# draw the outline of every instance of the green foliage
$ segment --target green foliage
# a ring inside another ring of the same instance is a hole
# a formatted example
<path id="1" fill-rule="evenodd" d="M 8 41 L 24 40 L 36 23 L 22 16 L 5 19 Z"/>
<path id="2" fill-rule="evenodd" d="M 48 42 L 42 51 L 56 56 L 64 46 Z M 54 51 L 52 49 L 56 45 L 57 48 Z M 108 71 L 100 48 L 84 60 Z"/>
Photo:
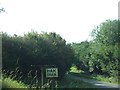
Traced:
<path id="1" fill-rule="evenodd" d="M 2 84 L 2 88 L 32 88 L 30 89 L 36 88 L 34 89 L 39 88 L 37 89 L 41 88 L 40 82 L 41 83 L 40 81 L 39 83 L 40 79 L 38 78 L 36 78 L 38 74 L 34 74 L 34 78 L 30 79 L 30 74 L 29 77 L 26 77 L 25 80 L 19 79 L 18 78 L 20 78 L 22 75 L 17 78 L 13 78 L 17 75 L 15 75 L 9 74 L 7 77 L 8 71 L 5 71 L 7 72 L 2 74 L 2 78 L 0 80 Z M 66 75 L 62 78 L 64 79 L 58 80 L 57 81 L 54 79 L 47 79 L 46 81 L 44 77 L 44 85 L 41 87 L 47 89 L 57 88 L 55 89 L 60 88 L 94 88 L 95 86 L 91 84 L 87 83 L 84 82 L 73 78 L 68 74 L 64 74 Z M 28 78 L 31 82 L 27 84 L 25 84 L 25 81 L 28 81 Z M 29 75 L 30 73 L 32 71 L 29 71 Z M 32 81 L 36 80 L 35 81 L 35 82 Z M 5 72 L 4 70 L 3 72 Z M 32 82 L 34 83 L 31 83 Z"/>
<path id="2" fill-rule="evenodd" d="M 103 75 L 110 77 L 114 77 L 119 76 L 118 73 L 119 70 L 120 72 L 120 68 L 118 66 L 118 62 L 120 59 L 120 55 L 119 57 L 120 52 L 119 48 L 120 42 L 120 21 L 118 20 L 107 20 L 92 30 L 91 36 L 93 36 L 93 40 L 89 41 L 85 41 L 78 44 L 74 43 L 73 42 L 72 47 L 75 53 L 76 59 L 76 65 L 81 69 L 88 73 L 93 73 Z M 116 82 L 118 81 L 116 78 Z"/>
<path id="3" fill-rule="evenodd" d="M 108 45 L 115 45 L 116 43 L 120 43 L 120 34 L 119 29 L 120 25 L 119 21 L 120 22 L 119 20 L 106 20 L 105 22 L 101 23 L 99 27 L 96 29 L 94 30 L 98 31 L 96 34 L 96 41 L 103 44 Z"/>
<path id="4" fill-rule="evenodd" d="M 95 88 L 95 86 L 91 84 L 83 82 L 84 81 L 80 81 L 78 80 L 73 78 L 67 74 L 66 74 L 63 79 L 59 80 L 55 86 L 56 87 L 50 87 L 55 85 L 52 83 L 51 84 L 51 80 L 48 82 L 44 83 L 44 86 L 42 88 L 48 89 L 52 89 L 52 88 L 56 89 L 59 88 L 57 89 L 62 88 Z M 10 76 L 6 77 L 4 76 L 1 80 L 0 78 L 0 83 L 2 83 L 2 87 L 3 89 L 8 88 L 6 89 L 11 88 L 15 88 L 13 89 L 17 88 L 21 89 L 24 88 L 22 89 L 29 88 L 27 89 L 31 88 L 28 86 L 31 86 L 23 83 L 23 82 L 11 79 L 11 77 Z M 31 89 L 33 89 L 36 88 L 34 89 L 38 88 L 39 90 L 40 86 L 36 86 L 35 83 L 33 84 L 32 85 Z"/>
<path id="5" fill-rule="evenodd" d="M 80 73 L 71 72 L 68 74 L 73 75 L 78 77 L 82 77 L 87 79 L 91 79 L 95 80 L 93 79 L 100 81 L 102 81 L 114 84 L 118 84 L 120 82 L 115 82 L 118 80 L 115 80 L 119 78 L 115 77 L 110 77 L 102 75 L 96 74 L 90 75 L 90 76 L 85 74 L 84 72 Z"/>
<path id="6" fill-rule="evenodd" d="M 75 64 L 73 64 L 70 69 L 70 72 L 79 73 L 80 72 Z"/>
<path id="7" fill-rule="evenodd" d="M 49 65 L 54 67 L 58 67 L 59 71 L 59 76 L 60 78 L 64 76 L 67 70 L 68 72 L 72 64 L 74 64 L 78 67 L 75 70 L 75 66 L 71 69 L 76 72 L 78 68 L 88 74 L 98 74 L 106 76 L 109 78 L 111 77 L 115 78 L 115 77 L 120 76 L 118 72 L 120 69 L 118 66 L 118 64 L 120 60 L 120 52 L 119 48 L 120 44 L 120 21 L 118 20 L 107 20 L 92 30 L 91 36 L 93 37 L 93 40 L 89 41 L 84 41 L 80 43 L 66 44 L 66 41 L 59 35 L 55 33 L 42 33 L 40 34 L 34 31 L 33 32 L 29 32 L 23 36 L 19 36 L 15 35 L 11 36 L 6 33 L 1 33 L 0 36 L 2 36 L 2 60 L 3 69 L 7 70 L 12 71 L 17 67 L 19 67 L 23 74 L 23 80 L 25 76 L 26 77 L 29 71 L 32 70 L 31 76 L 32 75 L 33 77 L 37 69 L 39 74 L 40 74 L 41 65 Z M 116 83 L 118 80 L 116 77 L 115 81 Z M 31 67 L 32 65 L 36 67 Z"/>
<path id="8" fill-rule="evenodd" d="M 119 30 L 120 30 L 118 27 L 120 26 L 119 20 L 106 20 L 108 21 L 101 23 L 103 24 L 100 24 L 99 28 L 96 29 L 97 34 L 96 32 L 95 36 L 96 34 L 96 39 L 95 37 L 94 42 L 91 47 L 92 49 L 91 48 L 92 53 L 91 56 L 95 58 L 93 59 L 96 59 L 96 62 L 100 64 L 98 65 L 97 66 L 101 68 L 102 72 L 106 73 L 110 76 L 116 77 L 114 76 L 119 76 L 118 73 L 118 62 L 120 59 L 119 54 L 118 56 L 119 51 L 118 46 L 120 44 L 119 40 L 120 42 L 119 38 L 120 40 L 120 34 Z"/>
<path id="9" fill-rule="evenodd" d="M 26 86 L 25 84 L 21 82 L 17 82 L 16 80 L 13 80 L 8 77 L 9 78 L 3 78 L 2 83 L 2 88 L 27 88 L 27 84 Z"/>
<path id="10" fill-rule="evenodd" d="M 11 36 L 5 33 L 2 33 L 3 58 L 3 69 L 7 70 L 11 70 L 11 71 L 18 66 L 19 66 L 21 71 L 26 75 L 28 71 L 32 69 L 35 73 L 36 70 L 40 70 L 41 67 L 37 67 L 38 66 L 45 65 L 53 65 L 59 69 L 59 76 L 60 78 L 68 71 L 70 67 L 73 62 L 74 54 L 71 48 L 71 45 L 65 43 L 67 42 L 59 35 L 55 33 L 46 33 L 38 34 L 37 32 L 33 31 L 34 32 L 29 32 L 23 36 L 16 36 L 18 35 Z M 31 67 L 31 65 L 37 66 L 36 67 Z M 40 71 L 39 72 L 40 74 Z"/>

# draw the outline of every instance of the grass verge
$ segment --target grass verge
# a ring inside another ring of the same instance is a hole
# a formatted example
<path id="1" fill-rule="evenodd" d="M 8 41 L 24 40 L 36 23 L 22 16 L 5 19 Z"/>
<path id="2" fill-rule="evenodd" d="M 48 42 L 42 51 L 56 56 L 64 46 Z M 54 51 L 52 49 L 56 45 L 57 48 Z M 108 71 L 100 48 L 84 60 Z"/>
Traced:
<path id="1" fill-rule="evenodd" d="M 107 77 L 100 75 L 89 75 L 81 73 L 70 72 L 69 74 L 70 74 L 80 77 L 91 79 L 102 81 L 114 84 L 120 84 L 120 82 L 116 82 L 116 79 L 118 78 L 111 77 Z"/>
<path id="2" fill-rule="evenodd" d="M 101 81 L 108 82 L 114 84 L 120 84 L 120 80 L 119 82 L 120 79 L 120 75 L 119 77 L 106 77 L 102 75 L 98 75 L 92 74 L 94 75 L 88 75 L 83 72 L 85 71 L 78 70 L 77 66 L 73 65 L 70 69 L 69 73 L 76 76 L 81 77 L 88 78 L 89 79 L 93 79 Z M 118 81 L 118 82 L 117 83 L 117 81 Z"/>
<path id="3" fill-rule="evenodd" d="M 58 80 L 58 85 L 59 87 L 57 88 L 95 88 L 95 86 L 91 84 L 80 81 L 70 77 L 69 75 L 65 75 L 63 79 L 59 81 Z M 9 78 L 6 78 L 0 79 L 0 83 L 2 83 L 2 88 L 28 88 L 28 86 L 21 82 L 19 82 L 15 80 L 13 80 L 8 77 Z"/>
<path id="4" fill-rule="evenodd" d="M 21 82 L 17 82 L 16 80 L 13 80 L 8 77 L 9 78 L 3 78 L 3 80 L 0 80 L 0 81 L 2 84 L 2 88 L 27 88 L 27 84 L 26 86 L 25 84 Z"/>

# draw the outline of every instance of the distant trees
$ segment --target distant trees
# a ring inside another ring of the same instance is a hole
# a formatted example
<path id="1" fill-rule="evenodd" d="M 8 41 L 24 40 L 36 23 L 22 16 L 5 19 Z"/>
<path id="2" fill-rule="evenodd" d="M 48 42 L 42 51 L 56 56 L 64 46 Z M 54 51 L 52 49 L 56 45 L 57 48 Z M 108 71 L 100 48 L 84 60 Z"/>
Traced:
<path id="1" fill-rule="evenodd" d="M 89 70 L 89 53 L 90 55 L 89 50 L 89 42 L 88 41 L 84 41 L 80 43 L 76 43 L 72 44 L 72 47 L 74 51 L 75 55 L 76 58 L 74 64 L 75 62 L 78 67 L 80 69 L 87 72 L 88 74 Z"/>
<path id="2" fill-rule="evenodd" d="M 18 35 L 11 36 L 5 33 L 2 33 L 2 45 L 3 59 L 2 57 L 3 68 L 8 70 L 12 70 L 18 66 L 20 66 L 21 67 L 23 72 L 26 73 L 31 69 L 35 69 L 33 67 L 31 68 L 31 65 L 54 65 L 58 67 L 59 69 L 59 76 L 62 77 L 70 67 L 73 62 L 74 56 L 74 54 L 72 50 L 70 45 L 65 43 L 67 42 L 59 35 L 55 33 L 47 33 L 37 34 L 39 33 L 32 31 L 34 32 L 29 32 L 23 36 L 16 36 Z M 38 69 L 40 69 L 39 67 Z"/>
<path id="3" fill-rule="evenodd" d="M 18 66 L 22 67 L 22 72 L 28 72 L 25 70 L 35 69 L 30 67 L 32 66 L 30 65 L 54 65 L 58 67 L 59 69 L 59 74 L 61 78 L 65 73 L 67 71 L 70 69 L 71 64 L 75 63 L 77 67 L 82 70 L 89 74 L 91 73 L 100 74 L 112 77 L 116 77 L 116 81 L 119 73 L 120 69 L 118 66 L 118 64 L 120 60 L 120 52 L 119 48 L 120 44 L 120 21 L 118 20 L 106 20 L 106 21 L 100 24 L 100 25 L 93 29 L 91 35 L 94 39 L 90 41 L 84 41 L 80 43 L 66 44 L 66 41 L 59 35 L 55 33 L 44 33 L 40 34 L 36 32 L 29 32 L 23 36 L 16 36 L 18 35 L 11 36 L 5 33 L 2 33 L 2 44 L 3 68 L 5 69 L 12 70 Z"/>
<path id="4" fill-rule="evenodd" d="M 78 60 L 80 65 L 78 65 L 82 70 L 83 68 L 85 72 L 89 72 L 94 73 L 106 75 L 114 77 L 118 76 L 118 71 L 120 71 L 119 67 L 118 69 L 118 65 L 120 58 L 120 52 L 119 48 L 120 44 L 120 21 L 118 20 L 106 20 L 106 21 L 102 23 L 93 30 L 91 34 L 94 39 L 88 42 L 89 41 L 84 41 L 78 44 L 79 43 L 76 43 L 72 44 L 72 47 L 75 53 L 77 60 L 77 62 Z M 86 67 L 86 71 L 85 69 Z"/>

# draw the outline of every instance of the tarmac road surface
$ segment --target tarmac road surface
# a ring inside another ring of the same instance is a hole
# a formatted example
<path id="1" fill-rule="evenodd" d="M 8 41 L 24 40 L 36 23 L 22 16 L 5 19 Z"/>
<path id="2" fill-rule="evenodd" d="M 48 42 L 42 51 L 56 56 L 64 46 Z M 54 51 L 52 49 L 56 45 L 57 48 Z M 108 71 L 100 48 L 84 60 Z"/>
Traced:
<path id="1" fill-rule="evenodd" d="M 85 78 L 72 75 L 69 76 L 75 79 L 80 80 L 84 82 L 90 83 L 96 86 L 96 88 L 116 88 L 118 89 L 117 90 L 119 89 L 120 90 L 120 86 L 116 84 L 112 84 L 107 82 L 100 81 L 91 79 L 87 79 Z M 116 89 L 115 89 L 115 90 L 116 90 Z"/>

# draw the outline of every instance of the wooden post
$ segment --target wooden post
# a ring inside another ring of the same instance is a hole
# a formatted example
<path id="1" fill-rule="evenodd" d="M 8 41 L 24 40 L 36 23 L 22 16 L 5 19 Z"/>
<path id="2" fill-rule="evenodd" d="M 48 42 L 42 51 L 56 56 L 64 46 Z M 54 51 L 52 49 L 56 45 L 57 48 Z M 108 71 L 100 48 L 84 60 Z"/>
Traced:
<path id="1" fill-rule="evenodd" d="M 43 68 L 41 66 L 41 81 L 42 85 L 41 88 L 43 88 L 43 77 L 44 79 L 43 74 Z"/>

